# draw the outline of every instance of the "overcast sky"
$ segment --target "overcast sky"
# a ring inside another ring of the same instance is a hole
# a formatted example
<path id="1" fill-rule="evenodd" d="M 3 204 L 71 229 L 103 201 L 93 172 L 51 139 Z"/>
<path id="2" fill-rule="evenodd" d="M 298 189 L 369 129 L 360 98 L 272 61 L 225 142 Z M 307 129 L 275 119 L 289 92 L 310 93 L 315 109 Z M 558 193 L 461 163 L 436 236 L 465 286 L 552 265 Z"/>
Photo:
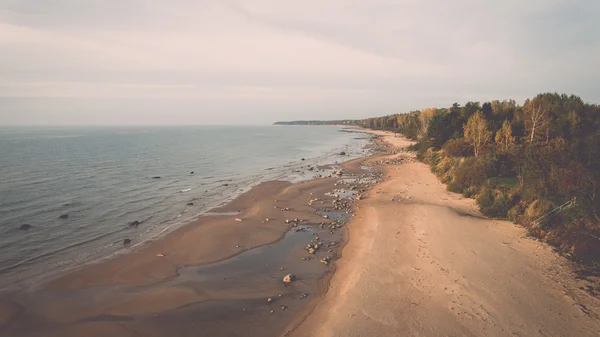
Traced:
<path id="1" fill-rule="evenodd" d="M 0 0 L 0 125 L 33 124 L 264 124 L 278 120 L 360 118 L 465 102 L 512 98 L 519 102 L 540 92 L 554 91 L 577 94 L 590 103 L 600 103 L 600 1 L 596 0 L 353 0 L 245 0 Z"/>

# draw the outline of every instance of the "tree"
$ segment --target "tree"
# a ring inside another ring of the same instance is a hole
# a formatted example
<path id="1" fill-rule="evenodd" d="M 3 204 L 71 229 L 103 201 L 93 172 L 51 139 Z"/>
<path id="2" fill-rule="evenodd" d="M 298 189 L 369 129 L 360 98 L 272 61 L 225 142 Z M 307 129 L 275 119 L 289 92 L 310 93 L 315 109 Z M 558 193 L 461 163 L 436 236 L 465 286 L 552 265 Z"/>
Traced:
<path id="1" fill-rule="evenodd" d="M 497 131 L 495 141 L 498 147 L 503 151 L 508 151 L 514 144 L 515 137 L 512 136 L 512 130 L 510 122 L 506 119 L 503 124 L 501 129 Z"/>
<path id="2" fill-rule="evenodd" d="M 426 108 L 420 111 L 419 118 L 421 127 L 420 134 L 422 135 L 426 133 L 429 126 L 429 124 L 434 115 L 437 113 L 437 109 L 435 107 L 433 108 Z"/>
<path id="3" fill-rule="evenodd" d="M 475 157 L 478 157 L 481 152 L 482 148 L 491 140 L 492 132 L 488 130 L 487 122 L 479 110 L 469 118 L 466 124 L 463 125 L 465 139 L 473 146 Z"/>
<path id="4" fill-rule="evenodd" d="M 536 135 L 536 131 L 538 135 L 539 133 L 538 131 L 546 125 L 549 113 L 548 105 L 544 96 L 543 95 L 539 95 L 525 105 L 525 127 L 528 132 L 529 136 L 529 141 L 534 142 Z"/>

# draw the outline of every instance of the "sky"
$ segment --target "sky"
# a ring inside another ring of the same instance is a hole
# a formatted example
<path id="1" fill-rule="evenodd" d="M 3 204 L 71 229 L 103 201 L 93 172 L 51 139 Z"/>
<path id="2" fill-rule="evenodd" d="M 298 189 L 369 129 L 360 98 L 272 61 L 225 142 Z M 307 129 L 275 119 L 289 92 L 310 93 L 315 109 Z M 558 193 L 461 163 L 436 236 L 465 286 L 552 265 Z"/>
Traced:
<path id="1" fill-rule="evenodd" d="M 127 125 L 268 124 L 278 120 L 363 118 L 410 111 L 428 107 L 444 107 L 456 102 L 514 99 L 520 103 L 542 91 L 577 94 L 589 103 L 600 103 L 600 1 L 596 0 L 386 0 L 244 0 L 0 0 L 0 125 Z"/>

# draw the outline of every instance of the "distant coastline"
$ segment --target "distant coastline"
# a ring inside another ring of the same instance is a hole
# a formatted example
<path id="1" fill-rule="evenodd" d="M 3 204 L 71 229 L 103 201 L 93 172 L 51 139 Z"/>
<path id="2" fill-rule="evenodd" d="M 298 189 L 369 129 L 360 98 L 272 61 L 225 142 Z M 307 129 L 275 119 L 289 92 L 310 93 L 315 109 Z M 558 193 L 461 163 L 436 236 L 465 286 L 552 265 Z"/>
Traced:
<path id="1" fill-rule="evenodd" d="M 327 121 L 313 120 L 301 120 L 297 121 L 279 121 L 272 124 L 275 125 L 317 125 L 338 126 L 356 126 L 360 125 L 360 120 L 331 120 Z"/>

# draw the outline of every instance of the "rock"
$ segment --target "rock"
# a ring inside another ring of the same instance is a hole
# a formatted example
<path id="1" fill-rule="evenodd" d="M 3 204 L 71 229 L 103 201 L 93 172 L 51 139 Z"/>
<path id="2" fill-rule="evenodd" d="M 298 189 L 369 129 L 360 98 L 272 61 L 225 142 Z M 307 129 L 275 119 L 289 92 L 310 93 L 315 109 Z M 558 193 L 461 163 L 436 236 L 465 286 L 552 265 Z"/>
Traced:
<path id="1" fill-rule="evenodd" d="M 161 179 L 161 177 L 159 176 L 153 176 L 152 179 Z"/>
<path id="2" fill-rule="evenodd" d="M 308 251 L 309 254 L 315 254 L 315 249 L 313 248 L 309 248 Z"/>
<path id="3" fill-rule="evenodd" d="M 239 218 L 236 218 L 235 221 L 240 222 L 243 220 Z"/>
<path id="4" fill-rule="evenodd" d="M 194 174 L 194 171 L 191 171 L 190 174 Z"/>
<path id="5" fill-rule="evenodd" d="M 29 224 L 23 224 L 18 228 L 21 230 L 28 230 L 32 228 L 33 227 Z"/>
<path id="6" fill-rule="evenodd" d="M 273 301 L 273 300 L 270 296 L 267 300 L 267 303 L 272 303 Z"/>
<path id="7" fill-rule="evenodd" d="M 287 306 L 283 305 L 281 306 L 281 310 L 286 310 L 287 308 Z"/>
<path id="8" fill-rule="evenodd" d="M 188 206 L 192 206 L 195 204 L 192 202 L 188 202 L 187 204 Z"/>
<path id="9" fill-rule="evenodd" d="M 129 227 L 136 227 L 140 225 L 142 223 L 140 222 L 136 220 L 137 221 L 132 221 L 134 222 L 129 223 Z"/>
<path id="10" fill-rule="evenodd" d="M 225 187 L 229 186 L 230 185 L 226 183 L 226 184 L 221 185 Z"/>
<path id="11" fill-rule="evenodd" d="M 123 240 L 123 244 L 126 245 L 130 244 L 131 243 L 131 239 L 126 238 L 126 239 Z"/>
<path id="12" fill-rule="evenodd" d="M 346 152 L 343 151 L 338 154 L 343 156 L 346 155 Z"/>
<path id="13" fill-rule="evenodd" d="M 68 214 L 62 214 L 58 217 L 61 219 L 67 219 L 68 218 Z"/>
<path id="14" fill-rule="evenodd" d="M 303 161 L 305 161 L 305 158 L 300 159 Z"/>
<path id="15" fill-rule="evenodd" d="M 283 281 L 285 283 L 291 283 L 295 281 L 296 280 L 296 276 L 292 274 L 287 274 L 289 275 L 284 276 Z"/>

